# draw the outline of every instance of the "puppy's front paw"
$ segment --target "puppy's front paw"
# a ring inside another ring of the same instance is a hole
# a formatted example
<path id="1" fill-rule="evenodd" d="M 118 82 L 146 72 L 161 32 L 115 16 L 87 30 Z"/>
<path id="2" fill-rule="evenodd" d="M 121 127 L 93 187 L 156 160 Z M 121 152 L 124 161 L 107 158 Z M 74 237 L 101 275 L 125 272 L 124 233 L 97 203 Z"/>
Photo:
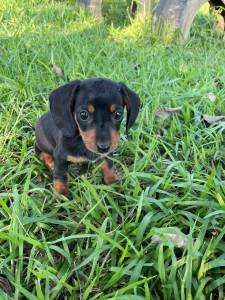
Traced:
<path id="1" fill-rule="evenodd" d="M 104 179 L 104 183 L 108 185 L 109 184 L 111 184 L 119 181 L 120 179 L 120 178 L 116 172 L 115 168 L 113 167 L 110 168 L 107 163 L 108 162 L 103 162 L 102 167 L 101 167 Z"/>
<path id="2" fill-rule="evenodd" d="M 67 183 L 65 183 L 59 180 L 54 180 L 53 183 L 53 185 L 56 191 L 61 194 L 67 197 L 69 196 L 69 192 Z"/>
<path id="3" fill-rule="evenodd" d="M 108 185 L 119 181 L 120 179 L 119 174 L 118 176 L 115 170 L 116 169 L 114 169 L 112 170 L 106 174 L 104 174 L 104 183 Z"/>

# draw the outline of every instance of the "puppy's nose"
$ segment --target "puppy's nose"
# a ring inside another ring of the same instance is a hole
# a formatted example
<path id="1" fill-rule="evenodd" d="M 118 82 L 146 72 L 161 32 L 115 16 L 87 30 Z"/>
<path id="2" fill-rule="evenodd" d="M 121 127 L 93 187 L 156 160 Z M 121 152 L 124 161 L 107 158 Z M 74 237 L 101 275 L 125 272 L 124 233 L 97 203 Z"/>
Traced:
<path id="1" fill-rule="evenodd" d="M 97 148 L 100 153 L 107 153 L 109 151 L 110 147 L 109 143 L 97 143 Z"/>

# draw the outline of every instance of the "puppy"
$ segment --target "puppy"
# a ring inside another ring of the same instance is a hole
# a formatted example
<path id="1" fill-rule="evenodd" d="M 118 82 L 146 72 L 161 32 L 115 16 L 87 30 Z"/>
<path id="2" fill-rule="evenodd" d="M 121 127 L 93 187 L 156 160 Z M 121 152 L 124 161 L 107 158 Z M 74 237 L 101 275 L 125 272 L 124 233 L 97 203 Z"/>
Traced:
<path id="1" fill-rule="evenodd" d="M 116 150 L 119 142 L 119 129 L 123 118 L 124 106 L 127 110 L 126 131 L 135 123 L 139 110 L 140 100 L 137 94 L 128 88 L 125 84 L 102 78 L 95 78 L 81 81 L 77 80 L 73 81 L 58 88 L 51 93 L 49 98 L 50 104 L 50 111 L 44 114 L 37 122 L 35 128 L 36 140 L 35 147 L 35 151 L 37 155 L 53 173 L 53 184 L 56 191 L 68 197 L 67 172 L 69 162 L 78 163 L 88 160 L 93 161 L 99 158 L 103 160 L 102 169 L 105 184 L 109 184 L 118 180 L 112 161 L 107 156 Z"/>

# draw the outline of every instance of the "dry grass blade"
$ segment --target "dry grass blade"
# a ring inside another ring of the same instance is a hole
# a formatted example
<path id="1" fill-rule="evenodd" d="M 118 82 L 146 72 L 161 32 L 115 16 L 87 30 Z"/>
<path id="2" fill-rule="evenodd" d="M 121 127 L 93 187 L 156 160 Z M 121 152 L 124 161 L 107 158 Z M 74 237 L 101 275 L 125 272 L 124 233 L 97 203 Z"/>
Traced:
<path id="1" fill-rule="evenodd" d="M 177 113 L 182 111 L 182 107 L 176 107 L 174 108 L 164 108 L 156 112 L 155 115 L 156 117 L 162 119 L 166 119 L 172 114 Z"/>
<path id="2" fill-rule="evenodd" d="M 209 124 L 213 124 L 213 123 L 221 121 L 225 121 L 225 116 L 215 116 L 207 115 L 203 115 L 202 117 L 203 121 L 204 121 Z"/>
<path id="3" fill-rule="evenodd" d="M 63 70 L 58 66 L 54 64 L 50 64 L 49 66 L 54 74 L 58 77 L 62 78 L 66 78 L 65 77 Z"/>

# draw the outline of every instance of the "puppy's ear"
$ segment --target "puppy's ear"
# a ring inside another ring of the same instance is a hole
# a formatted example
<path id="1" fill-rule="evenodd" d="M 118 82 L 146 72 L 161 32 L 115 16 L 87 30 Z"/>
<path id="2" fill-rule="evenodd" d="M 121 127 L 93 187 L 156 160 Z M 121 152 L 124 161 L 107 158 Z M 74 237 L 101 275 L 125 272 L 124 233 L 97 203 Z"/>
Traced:
<path id="1" fill-rule="evenodd" d="M 123 96 L 124 105 L 126 106 L 127 111 L 126 130 L 127 134 L 129 129 L 129 128 L 133 126 L 137 117 L 139 111 L 140 103 L 140 99 L 138 95 L 133 91 L 126 86 L 125 84 L 121 83 L 120 84 L 120 89 Z"/>
<path id="2" fill-rule="evenodd" d="M 72 114 L 72 110 L 75 104 L 76 98 L 76 94 L 78 90 L 80 81 L 76 80 L 62 86 L 58 88 L 51 93 L 49 97 L 50 105 L 50 110 L 54 121 L 56 125 L 62 132 L 64 136 L 71 137 L 75 134 L 76 128 L 76 126 L 75 121 Z"/>

